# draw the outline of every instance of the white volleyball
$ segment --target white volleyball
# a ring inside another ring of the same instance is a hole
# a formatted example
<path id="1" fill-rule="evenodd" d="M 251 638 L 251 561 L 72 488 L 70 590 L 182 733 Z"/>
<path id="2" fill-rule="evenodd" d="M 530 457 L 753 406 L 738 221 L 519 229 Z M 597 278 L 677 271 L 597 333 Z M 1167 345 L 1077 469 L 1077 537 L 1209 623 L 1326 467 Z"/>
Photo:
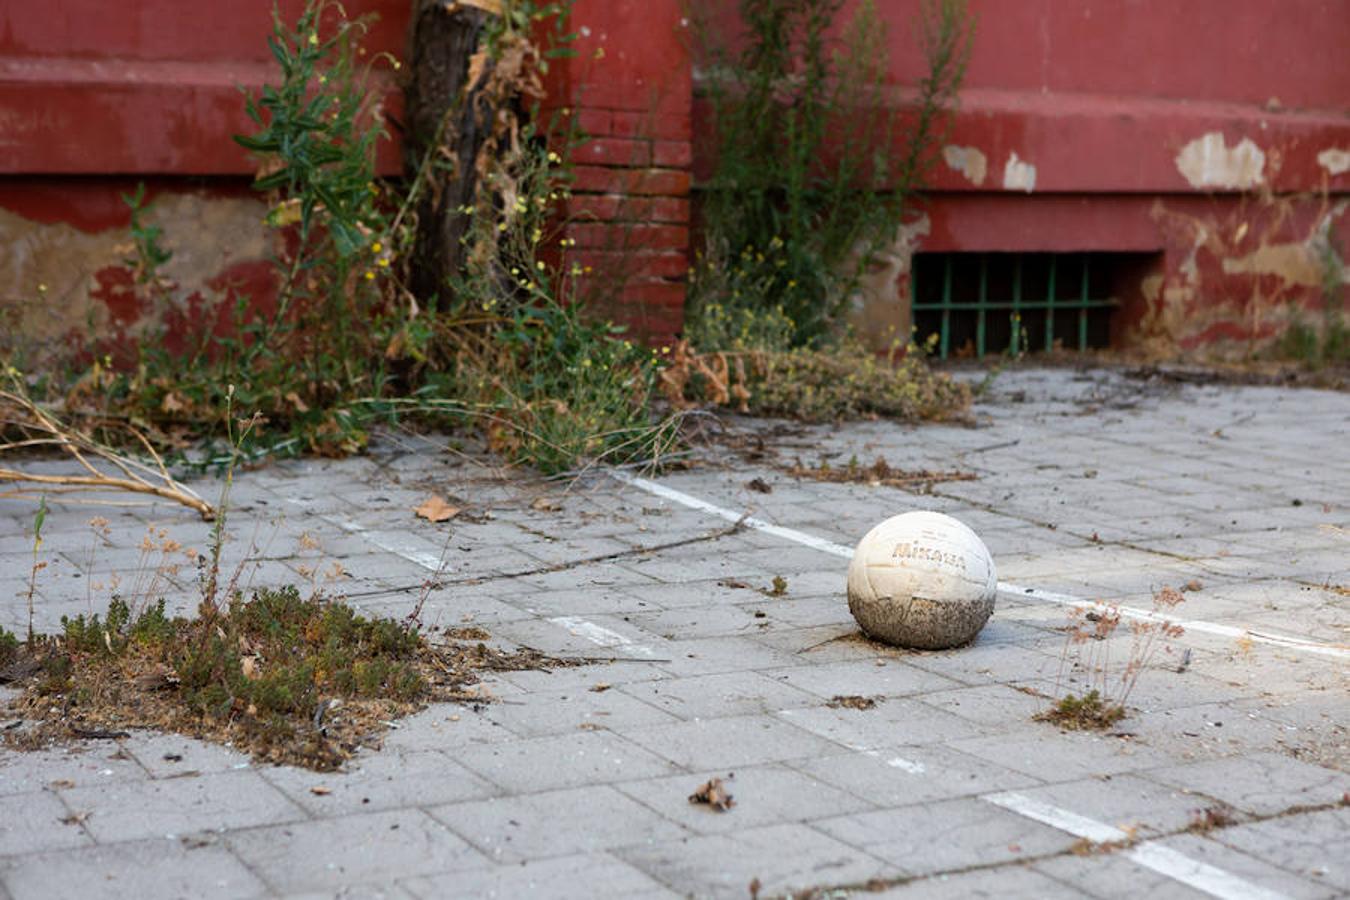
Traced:
<path id="1" fill-rule="evenodd" d="M 873 527 L 859 542 L 848 571 L 848 596 L 850 610 L 867 636 L 895 645 L 923 649 L 940 649 L 962 645 L 973 640 L 994 610 L 997 580 L 993 559 L 983 541 L 969 527 L 951 516 L 931 511 L 917 511 L 894 516 Z"/>

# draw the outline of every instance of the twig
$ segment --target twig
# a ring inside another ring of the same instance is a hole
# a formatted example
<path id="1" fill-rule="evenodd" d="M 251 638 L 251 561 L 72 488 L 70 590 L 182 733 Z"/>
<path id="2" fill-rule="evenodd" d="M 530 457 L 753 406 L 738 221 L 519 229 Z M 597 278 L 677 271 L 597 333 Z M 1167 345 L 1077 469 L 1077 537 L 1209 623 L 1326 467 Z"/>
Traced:
<path id="1" fill-rule="evenodd" d="M 10 406 L 16 414 L 5 416 L 5 422 L 23 433 L 24 439 L 0 444 L 0 451 L 38 446 L 56 446 L 75 460 L 86 474 L 43 475 L 0 466 L 0 483 L 33 484 L 41 488 L 18 487 L 7 492 L 6 496 L 110 490 L 146 494 L 179 503 L 195 510 L 208 522 L 217 514 L 212 506 L 170 475 L 161 457 L 139 431 L 130 428 L 132 434 L 152 458 L 153 466 L 120 454 L 61 421 L 29 398 L 18 377 L 12 375 L 9 380 L 14 390 L 0 389 L 0 406 Z M 98 468 L 93 459 L 116 471 L 111 473 Z"/>

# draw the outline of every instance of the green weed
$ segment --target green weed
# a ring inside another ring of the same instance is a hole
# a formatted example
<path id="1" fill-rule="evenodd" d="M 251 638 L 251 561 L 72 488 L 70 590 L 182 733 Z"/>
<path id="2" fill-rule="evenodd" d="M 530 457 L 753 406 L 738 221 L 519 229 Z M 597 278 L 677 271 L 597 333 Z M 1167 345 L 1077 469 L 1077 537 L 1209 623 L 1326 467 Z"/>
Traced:
<path id="1" fill-rule="evenodd" d="M 929 69 L 919 84 L 915 109 L 906 129 L 886 98 L 888 36 L 871 0 L 859 4 L 837 44 L 830 38 L 844 4 L 841 0 L 740 0 L 737 6 L 744 29 L 739 46 L 705 37 L 710 74 L 705 87 L 713 108 L 717 144 L 716 167 L 703 199 L 708 245 L 691 290 L 691 318 L 718 314 L 711 305 L 779 311 L 792 325 L 792 345 L 816 344 L 828 338 L 844 302 L 876 252 L 893 238 L 904 209 L 931 164 L 946 111 L 955 100 L 969 55 L 973 31 L 964 0 L 925 2 L 916 29 Z M 702 350 L 731 350 L 735 345 L 706 344 Z M 696 325 L 706 339 L 715 328 Z"/>
<path id="2" fill-rule="evenodd" d="M 1110 727 L 1126 716 L 1126 710 L 1122 704 L 1105 701 L 1098 690 L 1092 689 L 1080 697 L 1071 693 L 1064 696 L 1051 707 L 1035 716 L 1038 721 L 1046 721 L 1071 730 L 1100 730 Z"/>

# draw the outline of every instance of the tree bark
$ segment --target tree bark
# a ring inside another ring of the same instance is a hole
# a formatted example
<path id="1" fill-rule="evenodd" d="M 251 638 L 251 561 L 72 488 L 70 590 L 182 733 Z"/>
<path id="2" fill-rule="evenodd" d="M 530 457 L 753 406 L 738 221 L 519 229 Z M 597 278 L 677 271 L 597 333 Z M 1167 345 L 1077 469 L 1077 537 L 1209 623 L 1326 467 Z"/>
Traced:
<path id="1" fill-rule="evenodd" d="M 478 102 L 478 92 L 491 64 L 482 67 L 475 84 L 468 84 L 471 59 L 480 48 L 488 23 L 493 19 L 492 3 L 481 0 L 466 3 L 450 0 L 414 0 L 410 74 L 412 78 L 406 93 L 409 129 L 405 153 L 405 166 L 414 177 L 431 153 L 432 160 L 418 210 L 416 245 L 410 277 L 412 290 L 427 307 L 446 308 L 452 300 L 450 283 L 462 271 L 465 252 L 462 241 L 470 221 L 461 208 L 473 205 L 477 179 L 475 164 L 481 147 L 491 128 L 491 111 Z"/>

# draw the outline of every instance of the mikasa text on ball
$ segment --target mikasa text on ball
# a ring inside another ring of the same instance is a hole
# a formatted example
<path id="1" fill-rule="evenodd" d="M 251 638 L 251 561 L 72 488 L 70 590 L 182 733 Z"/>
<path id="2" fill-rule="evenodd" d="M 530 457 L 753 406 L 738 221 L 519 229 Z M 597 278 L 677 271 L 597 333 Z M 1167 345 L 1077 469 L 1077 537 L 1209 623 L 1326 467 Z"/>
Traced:
<path id="1" fill-rule="evenodd" d="M 923 649 L 942 649 L 961 645 L 972 641 L 993 611 L 997 584 L 995 566 L 987 547 L 969 527 L 952 517 L 937 512 L 917 511 L 894 516 L 873 527 L 859 542 L 848 571 L 848 595 L 850 611 L 868 636 L 894 645 Z"/>

